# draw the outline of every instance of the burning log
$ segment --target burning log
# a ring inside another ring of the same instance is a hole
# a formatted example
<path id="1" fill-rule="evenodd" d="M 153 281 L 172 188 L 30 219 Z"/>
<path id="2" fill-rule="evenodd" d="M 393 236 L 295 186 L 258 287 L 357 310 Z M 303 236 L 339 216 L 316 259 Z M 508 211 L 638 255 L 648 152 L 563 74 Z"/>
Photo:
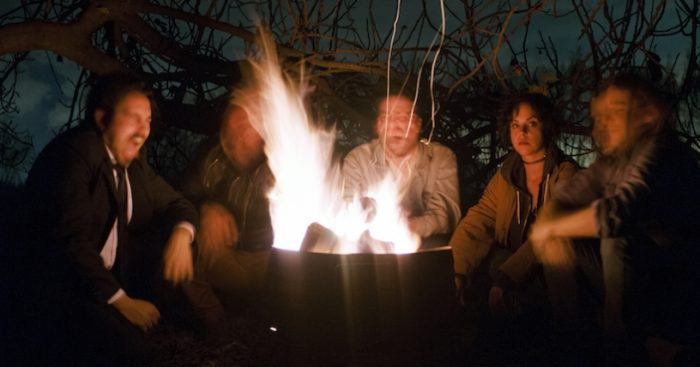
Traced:
<path id="1" fill-rule="evenodd" d="M 323 226 L 318 223 L 312 223 L 308 227 L 300 248 L 300 251 L 305 252 L 314 252 L 333 253 L 338 244 L 338 239 L 334 232 Z"/>
<path id="2" fill-rule="evenodd" d="M 318 223 L 312 223 L 307 229 L 299 251 L 305 252 L 328 253 L 341 253 L 339 239 L 334 232 Z M 357 242 L 354 253 L 394 253 L 394 244 L 390 242 L 382 241 L 373 238 L 367 229 L 362 234 Z"/>

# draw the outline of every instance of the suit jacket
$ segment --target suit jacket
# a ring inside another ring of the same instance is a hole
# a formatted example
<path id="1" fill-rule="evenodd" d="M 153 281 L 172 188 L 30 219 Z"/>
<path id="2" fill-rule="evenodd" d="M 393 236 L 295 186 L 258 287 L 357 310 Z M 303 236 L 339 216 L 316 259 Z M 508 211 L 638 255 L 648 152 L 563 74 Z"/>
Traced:
<path id="1" fill-rule="evenodd" d="M 117 214 L 116 191 L 111 161 L 101 138 L 91 126 L 78 126 L 60 135 L 50 142 L 37 158 L 29 174 L 25 187 L 26 209 L 24 222 L 28 224 L 28 236 L 34 245 L 32 256 L 40 268 L 35 270 L 44 276 L 39 280 L 71 286 L 81 294 L 92 296 L 98 301 L 105 302 L 122 286 L 118 280 L 119 276 L 104 267 L 100 252 L 111 230 Z M 197 224 L 197 214 L 195 208 L 152 170 L 142 155 L 130 164 L 128 170 L 133 206 L 132 216 L 128 226 L 130 242 L 127 247 L 133 246 L 132 235 L 144 230 L 157 219 L 162 220 L 170 228 L 181 221 Z M 119 246 L 117 260 L 124 266 L 132 252 Z"/>

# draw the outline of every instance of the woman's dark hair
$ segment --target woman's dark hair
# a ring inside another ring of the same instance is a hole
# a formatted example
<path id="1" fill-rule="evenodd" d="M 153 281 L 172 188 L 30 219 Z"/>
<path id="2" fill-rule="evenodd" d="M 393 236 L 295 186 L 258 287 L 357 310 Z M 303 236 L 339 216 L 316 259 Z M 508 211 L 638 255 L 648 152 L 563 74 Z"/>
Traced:
<path id="1" fill-rule="evenodd" d="M 142 79 L 135 75 L 120 72 L 106 75 L 95 78 L 87 98 L 85 121 L 94 126 L 94 112 L 99 109 L 104 110 L 107 124 L 111 123 L 116 105 L 125 97 L 130 93 L 137 92 L 146 96 L 151 103 L 152 117 L 153 122 L 157 120 L 157 107 L 152 90 Z"/>
<path id="2" fill-rule="evenodd" d="M 537 115 L 542 125 L 543 144 L 547 150 L 555 144 L 559 131 L 559 127 L 562 120 L 560 115 L 551 100 L 542 94 L 536 93 L 519 93 L 508 98 L 501 106 L 497 115 L 498 129 L 500 140 L 503 147 L 507 148 L 511 148 L 510 127 L 513 118 L 513 114 L 517 112 L 521 104 L 526 104 L 530 106 Z"/>

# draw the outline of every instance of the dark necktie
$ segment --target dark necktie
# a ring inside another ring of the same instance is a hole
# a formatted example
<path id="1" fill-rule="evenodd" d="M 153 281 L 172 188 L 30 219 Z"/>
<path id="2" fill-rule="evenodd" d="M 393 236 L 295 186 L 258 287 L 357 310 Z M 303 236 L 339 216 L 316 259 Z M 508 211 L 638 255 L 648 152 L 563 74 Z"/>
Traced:
<path id="1" fill-rule="evenodd" d="M 115 262 L 113 269 L 122 277 L 122 281 L 124 280 L 125 266 L 125 257 L 124 255 L 127 248 L 128 234 L 128 214 L 127 216 L 128 203 L 127 184 L 125 168 L 120 165 L 113 165 L 117 173 L 117 225 L 117 250 Z"/>

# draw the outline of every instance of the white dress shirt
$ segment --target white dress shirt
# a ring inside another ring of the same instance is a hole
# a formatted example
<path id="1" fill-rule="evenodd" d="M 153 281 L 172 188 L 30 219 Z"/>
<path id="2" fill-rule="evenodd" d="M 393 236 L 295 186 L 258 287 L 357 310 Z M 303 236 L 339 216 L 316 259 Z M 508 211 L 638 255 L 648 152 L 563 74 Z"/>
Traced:
<path id="1" fill-rule="evenodd" d="M 112 228 L 100 253 L 104 265 L 107 270 L 112 268 L 116 260 L 118 241 L 118 235 L 117 224 L 118 218 L 115 218 Z M 127 195 L 127 221 L 130 222 L 133 212 L 133 203 L 130 183 L 127 169 L 124 170 Z M 176 224 L 175 228 L 179 227 L 184 228 L 190 232 L 192 242 L 194 238 L 194 227 L 191 223 L 183 221 Z M 124 291 L 121 287 L 108 301 L 108 304 L 112 304 L 126 293 Z M 108 154 L 113 165 L 117 164 L 116 158 L 109 148 L 105 145 Z M 118 173 L 115 167 L 112 171 L 115 182 L 115 188 L 118 184 Z"/>

